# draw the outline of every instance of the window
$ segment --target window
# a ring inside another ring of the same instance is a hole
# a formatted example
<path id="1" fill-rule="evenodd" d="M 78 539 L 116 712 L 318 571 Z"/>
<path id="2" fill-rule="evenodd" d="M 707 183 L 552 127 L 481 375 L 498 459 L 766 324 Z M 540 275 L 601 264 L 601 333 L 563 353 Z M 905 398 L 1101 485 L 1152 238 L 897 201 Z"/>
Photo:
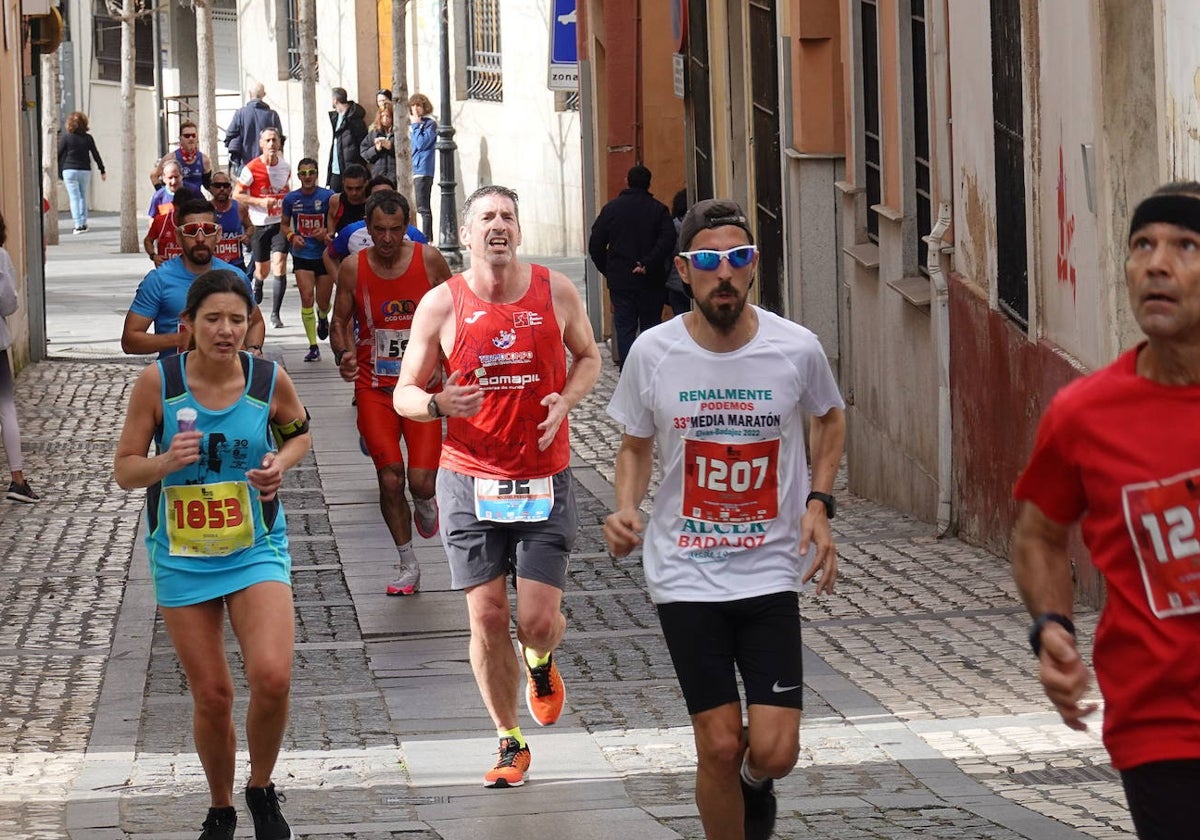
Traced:
<path id="1" fill-rule="evenodd" d="M 303 48 L 301 34 L 300 7 L 301 0 L 286 0 L 286 53 L 285 57 L 286 75 L 281 72 L 281 80 L 291 79 L 296 80 L 301 80 L 301 57 Z M 315 69 L 314 81 L 319 81 L 319 61 Z M 313 21 L 314 29 L 317 22 Z M 319 57 L 319 51 L 315 54 Z"/>
<path id="2" fill-rule="evenodd" d="M 578 90 L 572 91 L 555 91 L 555 112 L 578 112 L 580 109 L 580 96 Z"/>
<path id="3" fill-rule="evenodd" d="M 498 102 L 503 101 L 503 83 L 501 57 L 500 22 L 500 0 L 465 0 L 466 48 L 465 75 L 467 99 Z"/>
<path id="4" fill-rule="evenodd" d="M 712 129 L 707 6 L 703 3 L 689 4 L 686 70 L 686 83 L 691 109 L 694 157 L 694 190 L 693 197 L 696 201 L 714 197 L 714 175 Z"/>
<path id="5" fill-rule="evenodd" d="M 996 201 L 997 300 L 999 308 L 1023 328 L 1028 329 L 1028 282 L 1024 161 L 1022 52 L 1020 0 L 990 0 L 993 89 Z"/>
<path id="6" fill-rule="evenodd" d="M 930 144 L 925 15 L 925 0 L 911 0 L 912 100 L 914 151 L 914 169 L 913 178 L 915 197 L 918 270 L 923 275 L 928 276 L 927 262 L 928 246 L 925 240 L 932 228 Z"/>
<path id="7" fill-rule="evenodd" d="M 121 21 L 118 13 L 111 13 L 106 0 L 94 0 L 93 11 L 93 49 L 96 66 L 95 78 L 106 81 L 121 81 Z M 150 4 L 145 0 L 141 0 L 137 4 L 140 13 L 134 22 L 134 55 L 135 85 L 150 87 L 154 85 L 154 68 L 155 54 Z"/>
<path id="8" fill-rule="evenodd" d="M 879 225 L 878 215 L 871 208 L 882 203 L 882 151 L 879 94 L 878 12 L 875 0 L 862 0 L 860 7 L 862 48 L 860 70 L 862 79 L 863 109 L 862 155 L 864 164 L 864 184 L 867 202 L 867 234 L 870 241 L 878 243 Z"/>

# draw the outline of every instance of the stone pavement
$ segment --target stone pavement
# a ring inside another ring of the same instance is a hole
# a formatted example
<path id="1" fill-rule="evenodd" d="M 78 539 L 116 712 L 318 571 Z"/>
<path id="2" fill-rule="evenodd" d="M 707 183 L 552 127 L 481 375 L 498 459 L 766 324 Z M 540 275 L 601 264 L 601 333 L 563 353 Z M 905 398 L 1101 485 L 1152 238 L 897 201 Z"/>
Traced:
<path id="1" fill-rule="evenodd" d="M 359 452 L 349 391 L 328 360 L 307 365 L 294 290 L 284 309 L 288 328 L 268 332 L 268 344 L 287 366 L 314 418 L 314 452 L 288 476 L 284 498 L 292 537 L 298 639 L 292 717 L 276 777 L 298 836 L 422 840 L 510 836 L 702 838 L 693 800 L 694 750 L 688 721 L 636 557 L 613 561 L 602 548 L 601 523 L 612 503 L 612 461 L 620 430 L 603 413 L 616 373 L 607 363 L 599 387 L 572 415 L 572 440 L 582 527 L 564 603 L 569 629 L 558 657 L 568 685 L 568 709 L 558 726 L 542 730 L 522 715 L 534 757 L 530 784 L 507 792 L 480 787 L 496 743 L 469 671 L 463 596 L 450 591 L 440 544 L 419 539 L 424 591 L 413 599 L 382 595 L 394 554 L 378 512 L 372 466 Z M 137 526 L 143 493 L 124 493 L 111 480 L 111 459 L 138 360 L 122 359 L 115 338 L 145 259 L 116 253 L 115 219 L 99 217 L 89 233 L 50 249 L 48 305 L 52 360 L 24 370 L 17 382 L 28 475 L 45 500 L 35 507 L 0 502 L 0 837 L 195 838 L 206 804 L 204 779 L 193 750 L 187 689 L 155 609 Z M 836 595 L 803 598 L 806 704 L 800 766 L 779 785 L 781 838 L 974 838 L 1043 840 L 1132 837 L 1119 785 L 1095 733 L 1073 733 L 1060 724 L 1039 691 L 1024 636 L 1027 624 L 1003 560 L 953 539 L 933 539 L 930 527 L 851 495 L 843 488 L 836 528 L 842 564 Z M 1096 615 L 1079 614 L 1082 639 L 1090 639 Z M 580 276 L 580 260 L 556 260 L 556 266 Z"/>

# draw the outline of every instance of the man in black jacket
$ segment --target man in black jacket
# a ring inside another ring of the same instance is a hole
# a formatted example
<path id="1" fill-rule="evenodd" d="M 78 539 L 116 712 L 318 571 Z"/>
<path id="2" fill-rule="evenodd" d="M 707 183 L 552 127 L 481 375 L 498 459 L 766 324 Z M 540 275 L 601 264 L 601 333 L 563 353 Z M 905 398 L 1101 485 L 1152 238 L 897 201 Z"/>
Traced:
<path id="1" fill-rule="evenodd" d="M 347 90 L 336 86 L 332 89 L 333 109 L 328 113 L 333 131 L 333 138 L 329 161 L 327 186 L 335 192 L 342 192 L 342 176 L 346 168 L 354 164 L 367 165 L 360 154 L 360 146 L 368 131 L 365 119 L 365 110 L 358 104 L 348 99 Z"/>
<path id="2" fill-rule="evenodd" d="M 592 227 L 588 248 L 592 261 L 605 277 L 608 285 L 618 352 L 617 365 L 621 366 L 639 332 L 661 323 L 665 301 L 667 264 L 673 253 L 675 230 L 668 208 L 650 194 L 651 171 L 639 163 L 627 172 L 627 188 L 603 207 Z"/>
<path id="3" fill-rule="evenodd" d="M 229 152 L 231 175 L 236 177 L 244 164 L 260 156 L 259 136 L 262 130 L 269 127 L 276 129 L 282 139 L 283 133 L 279 114 L 264 102 L 265 89 L 262 83 L 257 82 L 252 84 L 247 91 L 249 98 L 245 105 L 236 112 L 227 129 L 224 142 Z"/>

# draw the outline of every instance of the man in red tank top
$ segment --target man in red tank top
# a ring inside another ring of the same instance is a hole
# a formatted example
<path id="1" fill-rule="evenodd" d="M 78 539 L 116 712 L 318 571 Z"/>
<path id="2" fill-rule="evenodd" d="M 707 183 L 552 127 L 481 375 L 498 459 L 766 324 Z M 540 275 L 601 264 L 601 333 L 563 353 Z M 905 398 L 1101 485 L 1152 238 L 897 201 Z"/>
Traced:
<path id="1" fill-rule="evenodd" d="M 467 199 L 460 236 L 471 252 L 471 268 L 426 295 L 417 309 L 394 401 L 398 413 L 423 422 L 448 417 L 436 487 L 453 587 L 466 590 L 471 626 L 470 657 L 476 680 L 500 738 L 499 761 L 485 776 L 486 787 L 514 787 L 523 784 L 531 753 L 520 730 L 516 700 L 522 672 L 526 674 L 526 701 L 531 715 L 540 726 L 556 722 L 564 706 L 565 688 L 552 656 L 566 629 L 561 603 L 568 558 L 578 527 L 569 461 L 566 415 L 595 385 L 601 360 L 582 300 L 568 277 L 541 266 L 522 264 L 515 253 L 521 240 L 516 193 L 502 186 L 483 186 Z M 509 632 L 510 604 L 504 578 L 514 571 L 519 595 L 516 632 L 522 655 L 515 656 Z M 424 385 L 437 369 L 441 353 L 448 359 L 449 378 L 441 392 L 430 392 Z M 566 350 L 573 358 L 568 372 Z"/>
<path id="2" fill-rule="evenodd" d="M 392 408 L 392 393 L 405 356 L 414 310 L 424 295 L 451 275 L 440 252 L 405 239 L 410 210 L 405 198 L 392 190 L 372 194 L 364 211 L 374 245 L 341 262 L 330 337 L 335 362 L 343 379 L 355 383 L 358 428 L 377 469 L 381 512 L 399 552 L 398 573 L 385 589 L 388 595 L 412 595 L 420 588 L 420 571 L 412 544 L 412 523 L 414 519 L 420 536 L 432 538 L 438 531 L 438 510 L 434 495 L 442 427 L 402 418 Z M 413 497 L 415 517 L 405 498 L 406 471 L 400 444 L 403 435 L 408 451 L 407 483 Z M 421 382 L 432 381 L 436 371 Z"/>

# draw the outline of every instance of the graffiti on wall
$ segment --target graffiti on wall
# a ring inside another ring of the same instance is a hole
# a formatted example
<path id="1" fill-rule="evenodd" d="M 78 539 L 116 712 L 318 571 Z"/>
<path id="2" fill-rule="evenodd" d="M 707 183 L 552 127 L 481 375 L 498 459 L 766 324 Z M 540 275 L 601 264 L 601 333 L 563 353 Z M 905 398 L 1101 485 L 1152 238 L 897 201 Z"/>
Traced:
<path id="1" fill-rule="evenodd" d="M 1059 283 L 1069 283 L 1072 290 L 1072 299 L 1075 300 L 1077 271 L 1073 256 L 1073 242 L 1076 225 L 1075 213 L 1069 213 L 1069 204 L 1067 190 L 1063 148 L 1060 143 L 1058 155 L 1057 207 L 1058 229 L 1057 278 Z"/>

